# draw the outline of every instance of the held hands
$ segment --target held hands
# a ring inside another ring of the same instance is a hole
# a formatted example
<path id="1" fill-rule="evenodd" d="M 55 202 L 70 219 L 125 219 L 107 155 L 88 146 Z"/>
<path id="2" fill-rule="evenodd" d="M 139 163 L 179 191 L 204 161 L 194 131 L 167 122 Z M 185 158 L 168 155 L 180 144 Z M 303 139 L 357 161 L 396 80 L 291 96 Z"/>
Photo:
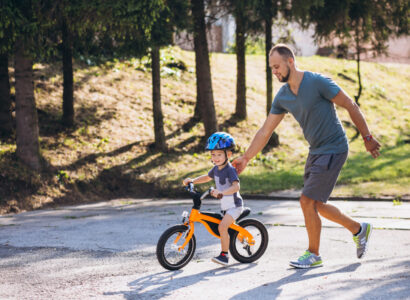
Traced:
<path id="1" fill-rule="evenodd" d="M 183 180 L 183 185 L 186 186 L 190 183 L 194 181 L 190 178 L 187 178 Z"/>
<path id="2" fill-rule="evenodd" d="M 364 143 L 367 151 L 374 157 L 372 158 L 377 158 L 380 154 L 379 150 L 381 146 L 379 142 L 373 137 L 369 138 L 371 139 L 364 139 Z"/>
<path id="3" fill-rule="evenodd" d="M 232 166 L 237 170 L 238 175 L 245 169 L 248 163 L 249 159 L 248 160 L 245 156 L 241 156 L 237 158 L 232 162 Z"/>

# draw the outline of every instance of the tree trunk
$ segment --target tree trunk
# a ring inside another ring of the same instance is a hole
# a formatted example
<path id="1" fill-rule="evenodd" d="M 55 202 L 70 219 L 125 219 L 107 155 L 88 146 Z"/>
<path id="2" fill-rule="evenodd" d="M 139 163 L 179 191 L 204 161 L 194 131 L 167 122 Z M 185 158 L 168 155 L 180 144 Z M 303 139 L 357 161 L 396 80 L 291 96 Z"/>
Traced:
<path id="1" fill-rule="evenodd" d="M 13 124 L 11 106 L 10 86 L 8 70 L 8 54 L 0 54 L 0 137 L 10 137 L 12 133 L 13 129 Z"/>
<path id="2" fill-rule="evenodd" d="M 354 96 L 356 104 L 360 106 L 359 101 L 360 95 L 361 97 L 362 87 L 361 79 L 360 62 L 360 49 L 358 45 L 357 47 L 357 58 L 356 56 L 357 67 L 358 85 L 359 85 L 358 90 L 358 92 L 356 96 Z"/>
<path id="3" fill-rule="evenodd" d="M 16 134 L 17 156 L 20 160 L 31 168 L 39 172 L 42 169 L 39 145 L 39 135 L 38 120 L 34 94 L 33 74 L 32 67 L 32 59 L 25 54 L 25 45 L 23 40 L 18 40 L 15 45 L 15 82 L 16 114 Z"/>
<path id="4" fill-rule="evenodd" d="M 65 20 L 63 20 L 62 27 L 62 37 L 63 59 L 63 111 L 62 122 L 65 127 L 72 127 L 74 124 L 74 109 L 73 86 L 73 80 L 72 51 L 72 43 L 71 36 L 69 30 L 68 25 Z"/>
<path id="5" fill-rule="evenodd" d="M 272 47 L 272 17 L 268 17 L 265 21 L 265 51 L 266 73 L 266 91 L 267 95 L 266 100 L 266 110 L 267 114 L 269 114 L 271 107 L 273 99 L 273 92 L 272 75 L 272 71 L 269 65 L 269 56 L 270 50 Z"/>
<path id="6" fill-rule="evenodd" d="M 244 17 L 242 11 L 238 11 L 235 17 L 236 25 L 236 47 L 237 69 L 237 74 L 236 97 L 237 95 L 235 114 L 238 118 L 242 119 L 246 119 L 247 115 L 246 104 L 246 69 L 245 52 L 246 48 L 245 43 L 246 38 L 245 35 L 245 23 Z"/>
<path id="7" fill-rule="evenodd" d="M 151 51 L 152 71 L 152 84 L 153 114 L 154 124 L 155 144 L 155 148 L 163 152 L 167 149 L 163 124 L 163 117 L 161 105 L 160 79 L 160 51 L 159 47 L 154 46 Z"/>
<path id="8" fill-rule="evenodd" d="M 265 20 L 265 51 L 266 73 L 266 85 L 267 95 L 266 110 L 267 116 L 270 112 L 273 99 L 273 92 L 272 75 L 272 71 L 269 65 L 269 53 L 272 46 L 272 16 L 268 16 Z M 275 147 L 279 146 L 279 136 L 274 131 L 268 142 L 268 146 Z"/>
<path id="9" fill-rule="evenodd" d="M 199 109 L 202 121 L 203 121 L 205 129 L 205 135 L 209 136 L 217 130 L 217 123 L 214 102 L 212 86 L 211 74 L 207 41 L 206 36 L 206 31 L 204 7 L 204 0 L 192 0 L 192 13 L 194 21 L 194 44 L 195 52 L 196 70 L 197 92 L 197 101 L 199 98 Z"/>

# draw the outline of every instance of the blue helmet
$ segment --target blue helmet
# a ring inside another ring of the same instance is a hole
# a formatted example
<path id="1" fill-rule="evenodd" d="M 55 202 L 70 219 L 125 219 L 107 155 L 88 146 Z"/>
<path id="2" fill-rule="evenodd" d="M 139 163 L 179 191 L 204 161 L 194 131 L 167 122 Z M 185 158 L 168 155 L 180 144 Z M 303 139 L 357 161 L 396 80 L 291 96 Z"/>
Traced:
<path id="1" fill-rule="evenodd" d="M 216 132 L 209 137 L 206 144 L 206 150 L 233 150 L 235 147 L 235 141 L 233 137 L 229 134 L 225 132 Z"/>

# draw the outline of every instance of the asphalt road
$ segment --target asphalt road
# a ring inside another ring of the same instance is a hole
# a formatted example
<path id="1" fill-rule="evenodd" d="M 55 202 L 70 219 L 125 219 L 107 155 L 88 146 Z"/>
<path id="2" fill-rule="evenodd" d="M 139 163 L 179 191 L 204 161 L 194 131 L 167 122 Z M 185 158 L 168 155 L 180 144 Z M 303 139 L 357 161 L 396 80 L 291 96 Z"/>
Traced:
<path id="1" fill-rule="evenodd" d="M 232 259 L 229 267 L 220 267 L 209 260 L 219 252 L 219 241 L 207 233 L 201 225 L 196 226 L 197 250 L 193 259 L 186 267 L 178 271 L 167 271 L 160 266 L 156 258 L 155 249 L 158 238 L 165 229 L 179 222 L 181 211 L 191 209 L 190 200 L 150 200 L 119 199 L 95 204 L 67 207 L 54 210 L 41 210 L 0 217 L 0 299 L 182 299 L 188 297 L 202 299 L 410 299 L 410 203 L 395 205 L 391 202 L 333 202 L 345 212 L 359 220 L 373 223 L 375 228 L 371 237 L 369 250 L 364 259 L 358 260 L 350 233 L 336 224 L 323 220 L 321 254 L 324 261 L 324 267 L 307 270 L 297 270 L 288 266 L 288 262 L 302 254 L 307 244 L 306 230 L 303 226 L 303 217 L 297 201 L 266 201 L 262 200 L 246 201 L 246 205 L 252 208 L 251 217 L 258 218 L 266 224 L 270 238 L 267 251 L 261 259 L 251 264 L 239 264 Z M 207 210 L 218 210 L 217 202 L 209 199 L 203 207 Z"/>

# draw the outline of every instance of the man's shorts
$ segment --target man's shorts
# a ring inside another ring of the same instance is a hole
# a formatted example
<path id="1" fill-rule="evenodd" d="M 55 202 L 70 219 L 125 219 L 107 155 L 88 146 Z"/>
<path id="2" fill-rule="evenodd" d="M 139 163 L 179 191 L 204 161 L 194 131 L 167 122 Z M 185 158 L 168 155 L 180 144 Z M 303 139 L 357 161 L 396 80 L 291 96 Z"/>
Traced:
<path id="1" fill-rule="evenodd" d="M 222 210 L 223 215 L 228 214 L 235 220 L 240 216 L 244 209 L 244 207 L 242 206 L 238 207 L 234 207 L 227 209 L 229 210 L 223 211 Z"/>
<path id="2" fill-rule="evenodd" d="M 340 172 L 348 156 L 348 152 L 337 154 L 309 154 L 305 166 L 303 195 L 304 195 L 312 199 L 326 203 L 330 195 L 333 190 Z"/>

